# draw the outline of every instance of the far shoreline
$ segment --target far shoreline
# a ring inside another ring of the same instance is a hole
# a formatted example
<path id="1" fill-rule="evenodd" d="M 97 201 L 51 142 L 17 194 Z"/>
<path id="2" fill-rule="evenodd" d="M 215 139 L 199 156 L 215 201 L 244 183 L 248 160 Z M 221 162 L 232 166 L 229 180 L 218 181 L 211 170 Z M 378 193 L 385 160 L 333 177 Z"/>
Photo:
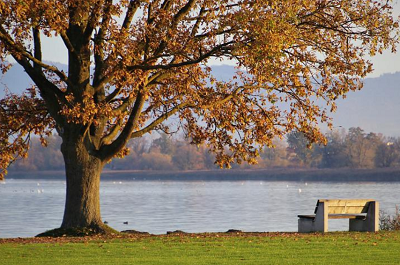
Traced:
<path id="1" fill-rule="evenodd" d="M 400 168 L 368 169 L 357 169 L 347 168 L 329 169 L 307 168 L 271 168 L 269 169 L 239 169 L 178 171 L 151 171 L 129 170 L 104 170 L 101 176 L 103 181 L 123 180 L 140 181 L 271 181 L 330 182 L 400 182 Z M 61 180 L 65 180 L 65 172 L 61 171 L 13 171 L 8 174 L 5 179 L 38 179 Z"/>

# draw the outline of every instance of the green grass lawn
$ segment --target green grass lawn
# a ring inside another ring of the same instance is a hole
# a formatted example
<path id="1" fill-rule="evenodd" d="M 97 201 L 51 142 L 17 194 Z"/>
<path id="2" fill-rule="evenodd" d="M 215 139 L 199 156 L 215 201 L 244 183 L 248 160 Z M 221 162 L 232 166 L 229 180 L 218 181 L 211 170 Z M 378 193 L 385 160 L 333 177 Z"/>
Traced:
<path id="1" fill-rule="evenodd" d="M 359 233 L 353 232 L 336 232 L 324 234 L 268 233 L 258 234 L 197 234 L 153 236 L 134 236 L 123 238 L 52 239 L 35 239 L 8 241 L 10 240 L 0 240 L 0 264 L 4 265 L 13 264 L 123 264 L 400 264 L 400 232 Z"/>

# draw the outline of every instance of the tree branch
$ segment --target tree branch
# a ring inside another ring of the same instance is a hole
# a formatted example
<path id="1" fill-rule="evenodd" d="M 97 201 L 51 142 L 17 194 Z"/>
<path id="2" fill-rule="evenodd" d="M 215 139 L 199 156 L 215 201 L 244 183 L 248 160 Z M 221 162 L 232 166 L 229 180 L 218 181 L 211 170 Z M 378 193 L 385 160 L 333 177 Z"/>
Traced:
<path id="1" fill-rule="evenodd" d="M 185 14 L 186 16 L 194 6 L 196 2 L 196 0 L 190 0 L 185 6 L 181 8 L 178 12 L 174 17 L 173 17 L 170 28 L 175 29 L 180 21 L 184 18 Z M 152 58 L 157 57 L 160 55 L 167 45 L 167 40 L 162 40 L 159 45 L 157 49 L 156 49 Z M 170 1 L 165 1 L 162 6 L 161 8 L 166 9 L 171 5 Z"/>
<path id="2" fill-rule="evenodd" d="M 189 104 L 185 102 L 186 103 L 182 103 L 176 106 L 171 110 L 165 113 L 159 117 L 154 121 L 150 124 L 144 128 L 131 134 L 131 138 L 135 138 L 140 137 L 145 134 L 151 131 L 159 125 L 164 121 L 173 115 L 180 110 L 188 106 L 189 106 Z"/>
<path id="3" fill-rule="evenodd" d="M 166 10 L 168 10 L 171 6 L 172 2 L 171 4 L 171 0 L 166 0 L 162 3 L 161 8 L 161 9 Z"/>
<path id="4" fill-rule="evenodd" d="M 111 144 L 107 144 L 102 146 L 99 151 L 99 155 L 102 160 L 106 161 L 110 160 L 113 156 L 123 149 L 130 138 L 133 131 L 138 121 L 141 114 L 141 111 L 144 105 L 146 98 L 145 91 L 140 91 L 137 96 L 135 103 L 127 121 L 122 131 L 118 137 Z"/>
<path id="5" fill-rule="evenodd" d="M 166 69 L 170 69 L 185 66 L 196 64 L 197 64 L 206 59 L 216 55 L 221 56 L 224 54 L 223 49 L 235 43 L 235 41 L 231 41 L 229 42 L 218 45 L 212 49 L 208 52 L 199 56 L 197 59 L 194 59 L 178 63 L 173 64 L 175 63 L 164 65 L 137 65 L 129 66 L 126 68 L 130 71 L 136 70 L 138 69 L 146 71 L 147 70 Z M 222 54 L 218 54 L 219 51 Z"/>
<path id="6" fill-rule="evenodd" d="M 42 61 L 41 41 L 40 36 L 40 30 L 36 27 L 35 27 L 31 30 L 33 30 L 34 50 L 34 56 L 38 61 Z M 34 67 L 36 71 L 41 72 L 42 72 L 42 70 L 41 66 L 36 63 L 34 63 Z"/>
<path id="7" fill-rule="evenodd" d="M 61 107 L 58 101 L 65 101 L 64 94 L 51 82 L 42 74 L 37 72 L 25 58 L 21 57 L 14 53 L 12 53 L 13 58 L 21 65 L 30 77 L 35 83 L 39 89 L 41 96 L 45 100 L 46 106 L 52 117 L 56 120 L 58 124 L 63 125 L 65 120 L 59 113 L 61 111 Z"/>
<path id="8" fill-rule="evenodd" d="M 197 33 L 198 29 L 199 29 L 202 18 L 202 16 L 205 12 L 205 8 L 203 7 L 202 7 L 199 12 L 198 16 L 194 25 L 191 31 L 191 36 L 194 37 Z"/>
<path id="9" fill-rule="evenodd" d="M 196 0 L 189 0 L 187 4 L 182 8 L 178 11 L 178 12 L 174 17 L 172 22 L 171 25 L 172 28 L 175 28 L 179 22 L 180 21 L 184 18 L 184 16 L 188 14 L 190 11 L 195 5 L 196 4 Z"/>
<path id="10" fill-rule="evenodd" d="M 97 92 L 99 90 L 105 85 L 101 81 L 103 75 L 104 67 L 104 53 L 102 47 L 104 42 L 105 32 L 108 26 L 111 19 L 111 15 L 110 12 L 112 4 L 112 0 L 107 0 L 105 4 L 104 13 L 101 24 L 98 34 L 94 37 L 94 50 L 95 68 L 93 82 L 93 86 Z"/>
<path id="11" fill-rule="evenodd" d="M 101 145 L 110 144 L 113 139 L 117 136 L 122 126 L 122 120 L 119 120 L 114 126 L 111 130 L 109 134 L 105 136 L 101 139 Z"/>
<path id="12" fill-rule="evenodd" d="M 135 138 L 140 137 L 156 128 L 160 124 L 183 108 L 192 108 L 199 107 L 195 104 L 189 104 L 187 101 L 176 106 L 159 117 L 147 126 L 144 128 L 138 131 L 133 132 L 131 136 L 131 138 Z M 245 88 L 245 86 L 241 86 L 237 88 L 233 91 L 233 92 L 224 98 L 218 101 L 212 103 L 208 105 L 205 105 L 198 108 L 204 109 L 206 109 L 217 106 L 218 105 L 224 104 L 233 98 L 237 95 L 239 91 Z"/>
<path id="13" fill-rule="evenodd" d="M 136 12 L 140 6 L 140 3 L 144 1 L 138 0 L 131 0 L 127 9 L 127 11 L 122 25 L 122 29 L 125 30 L 130 27 L 133 18 Z"/>
<path id="14" fill-rule="evenodd" d="M 28 59 L 32 61 L 36 64 L 36 68 L 38 67 L 42 67 L 48 70 L 53 72 L 58 73 L 62 76 L 67 79 L 67 77 L 60 71 L 56 67 L 45 64 L 40 61 L 27 52 L 21 45 L 15 43 L 5 30 L 1 24 L 0 27 L 0 39 L 7 45 L 9 50 L 11 54 L 17 62 L 21 64 L 25 70 L 36 84 L 35 80 L 38 81 L 38 76 L 41 72 L 38 73 L 27 60 Z M 57 87 L 49 81 L 42 75 L 41 79 L 43 84 L 43 78 L 46 82 L 51 91 L 46 91 L 53 93 L 58 96 L 60 100 L 64 100 L 64 95 L 62 91 Z"/>
<path id="15" fill-rule="evenodd" d="M 93 32 L 96 25 L 96 24 L 100 18 L 101 14 L 102 6 L 103 5 L 102 1 L 97 1 L 92 10 L 87 23 L 84 33 L 84 40 L 87 42 L 89 42 Z"/>
<path id="16" fill-rule="evenodd" d="M 0 25 L 0 38 L 10 48 L 10 52 L 15 54 L 13 56 L 21 57 L 21 56 L 31 61 L 35 64 L 36 64 L 36 67 L 41 67 L 46 69 L 54 73 L 63 81 L 68 84 L 70 84 L 70 83 L 67 76 L 61 71 L 57 68 L 58 67 L 48 65 L 37 59 L 28 52 L 19 44 L 15 43 L 3 27 L 3 26 Z"/>
<path id="17" fill-rule="evenodd" d="M 79 56 L 76 51 L 73 45 L 70 40 L 65 31 L 60 31 L 60 35 L 63 41 L 69 52 L 73 54 L 77 58 L 79 58 Z"/>

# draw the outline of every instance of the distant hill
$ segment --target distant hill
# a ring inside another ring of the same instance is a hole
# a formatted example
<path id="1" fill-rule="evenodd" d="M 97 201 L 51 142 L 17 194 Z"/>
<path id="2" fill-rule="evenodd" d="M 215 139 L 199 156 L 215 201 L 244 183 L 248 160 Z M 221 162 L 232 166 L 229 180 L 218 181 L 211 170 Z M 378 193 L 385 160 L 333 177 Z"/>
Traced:
<path id="1" fill-rule="evenodd" d="M 9 90 L 10 92 L 20 94 L 25 89 L 29 87 L 32 83 L 28 76 L 20 65 L 16 64 L 4 75 L 3 76 L 0 72 L 0 97 L 3 98 L 6 90 Z"/>
<path id="2" fill-rule="evenodd" d="M 338 111 L 331 116 L 334 118 L 334 125 L 338 127 L 340 126 L 347 129 L 351 127 L 361 127 L 367 132 L 372 132 L 381 133 L 387 136 L 400 136 L 400 72 L 392 74 L 386 74 L 376 78 L 369 78 L 365 80 L 364 87 L 361 91 L 350 92 L 345 100 L 338 101 Z M 32 83 L 25 72 L 19 65 L 15 65 L 3 76 L 0 75 L 0 97 L 3 97 L 5 89 L 8 89 L 14 93 L 20 93 Z M 212 66 L 213 73 L 217 79 L 227 81 L 231 78 L 235 71 L 234 66 L 223 65 L 219 66 Z M 67 66 L 55 63 L 54 64 L 65 70 Z"/>
<path id="3" fill-rule="evenodd" d="M 22 67 L 18 64 L 14 64 L 13 66 L 7 73 L 2 75 L 0 71 L 0 98 L 4 97 L 6 90 L 8 90 L 13 93 L 20 94 L 27 88 L 29 88 L 33 83 Z M 54 62 L 50 62 L 49 64 L 53 65 L 66 72 L 67 72 L 68 66 L 60 63 Z"/>
<path id="4" fill-rule="evenodd" d="M 392 74 L 385 74 L 376 78 L 369 78 L 365 80 L 362 90 L 348 93 L 347 98 L 338 102 L 338 111 L 333 115 L 335 126 L 341 126 L 345 128 L 356 127 L 361 127 L 367 132 L 381 133 L 387 136 L 400 136 L 400 72 Z"/>

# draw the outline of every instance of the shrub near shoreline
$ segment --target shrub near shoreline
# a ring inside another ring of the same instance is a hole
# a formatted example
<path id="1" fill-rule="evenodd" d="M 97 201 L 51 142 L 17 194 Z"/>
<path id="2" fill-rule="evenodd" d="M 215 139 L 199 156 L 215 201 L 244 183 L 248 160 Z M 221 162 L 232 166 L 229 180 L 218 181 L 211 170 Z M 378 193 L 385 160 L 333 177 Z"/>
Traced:
<path id="1" fill-rule="evenodd" d="M 395 209 L 395 213 L 392 215 L 388 214 L 384 211 L 380 211 L 380 217 L 379 215 L 380 223 L 380 230 L 389 231 L 395 231 L 400 230 L 400 214 L 399 207 L 396 205 Z"/>

